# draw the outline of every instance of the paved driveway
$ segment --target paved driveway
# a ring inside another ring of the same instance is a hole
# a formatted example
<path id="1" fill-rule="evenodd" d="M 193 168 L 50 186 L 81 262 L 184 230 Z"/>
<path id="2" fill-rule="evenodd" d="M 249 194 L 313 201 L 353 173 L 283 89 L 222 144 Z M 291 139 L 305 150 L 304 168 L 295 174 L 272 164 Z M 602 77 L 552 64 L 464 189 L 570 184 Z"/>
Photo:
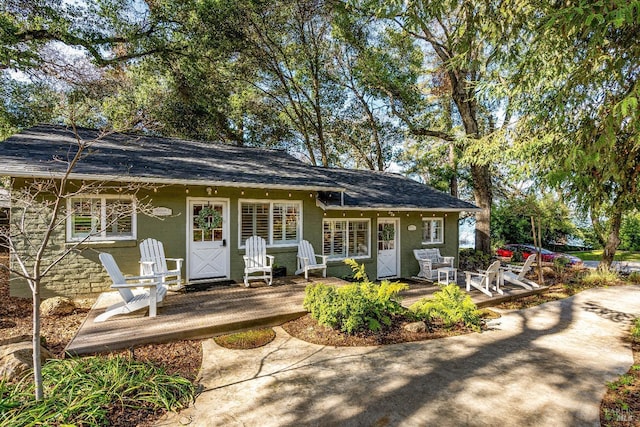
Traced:
<path id="1" fill-rule="evenodd" d="M 290 337 L 279 327 L 275 341 L 260 349 L 234 351 L 221 348 L 211 340 L 205 341 L 202 377 L 203 390 L 192 407 L 161 421 L 158 425 L 227 426 L 492 426 L 599 426 L 599 405 L 606 389 L 605 384 L 627 371 L 633 362 L 631 351 L 623 340 L 634 317 L 640 316 L 640 286 L 586 290 L 571 298 L 546 304 L 530 309 L 503 313 L 503 317 L 494 321 L 489 331 L 444 339 L 379 347 L 336 348 L 313 345 Z"/>

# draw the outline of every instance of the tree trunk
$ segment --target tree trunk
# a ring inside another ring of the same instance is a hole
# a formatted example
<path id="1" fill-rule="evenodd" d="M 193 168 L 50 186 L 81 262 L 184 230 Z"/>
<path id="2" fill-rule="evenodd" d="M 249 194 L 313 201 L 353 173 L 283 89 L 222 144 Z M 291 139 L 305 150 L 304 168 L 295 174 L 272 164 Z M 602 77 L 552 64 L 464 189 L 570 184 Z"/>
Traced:
<path id="1" fill-rule="evenodd" d="M 450 194 L 454 197 L 458 198 L 458 181 L 457 158 L 455 148 L 455 144 L 453 141 L 449 141 L 448 152 L 448 163 L 452 170 L 449 180 Z M 453 133 L 452 105 L 449 99 L 445 99 L 443 103 L 443 113 L 444 129 L 448 132 Z"/>
<path id="2" fill-rule="evenodd" d="M 472 164 L 470 168 L 473 182 L 473 187 L 475 203 L 482 210 L 476 213 L 475 248 L 487 254 L 491 253 L 490 221 L 491 217 L 492 193 L 492 185 L 490 169 L 488 165 Z M 477 118 L 477 104 L 472 93 L 467 86 L 466 79 L 460 78 L 455 69 L 448 73 L 452 86 L 452 97 L 456 105 L 464 126 L 466 136 L 471 139 L 479 138 L 479 130 Z"/>
<path id="3" fill-rule="evenodd" d="M 482 210 L 476 213 L 475 217 L 476 221 L 475 234 L 475 249 L 483 252 L 489 254 L 491 253 L 491 246 L 490 227 L 491 215 L 492 195 L 491 178 L 488 165 L 484 165 L 480 166 L 476 165 L 471 165 L 471 171 L 473 182 L 473 187 L 475 203 Z"/>
<path id="4" fill-rule="evenodd" d="M 320 150 L 322 166 L 329 167 L 329 162 L 324 132 L 323 121 L 322 113 L 320 105 L 320 97 L 318 92 L 315 98 L 317 103 L 314 107 L 316 118 L 316 122 L 315 126 L 317 133 L 318 141 L 318 145 Z"/>
<path id="5" fill-rule="evenodd" d="M 450 186 L 450 194 L 454 197 L 458 198 L 458 180 L 457 165 L 455 149 L 454 144 L 450 142 L 449 147 L 449 163 L 452 171 L 449 184 Z"/>
<path id="6" fill-rule="evenodd" d="M 42 375 L 41 357 L 40 336 L 40 307 L 39 280 L 36 280 L 33 284 L 33 338 L 32 342 L 33 364 L 35 391 L 35 395 L 36 401 L 42 401 L 44 396 L 43 394 Z"/>
<path id="7" fill-rule="evenodd" d="M 603 253 L 601 264 L 610 267 L 613 261 L 617 249 L 621 241 L 619 237 L 622 219 L 622 210 L 616 207 L 610 219 L 610 224 L 607 238 Z"/>

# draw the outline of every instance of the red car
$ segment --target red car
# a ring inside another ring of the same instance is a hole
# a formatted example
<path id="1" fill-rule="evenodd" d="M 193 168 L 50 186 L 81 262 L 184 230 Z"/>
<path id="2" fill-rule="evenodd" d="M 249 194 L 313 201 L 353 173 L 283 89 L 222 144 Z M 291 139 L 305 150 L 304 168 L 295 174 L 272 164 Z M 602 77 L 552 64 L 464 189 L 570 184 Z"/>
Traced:
<path id="1" fill-rule="evenodd" d="M 508 244 L 503 246 L 496 251 L 497 256 L 508 258 L 511 258 L 514 252 L 518 251 L 522 253 L 525 259 L 531 255 L 536 253 L 536 249 L 533 245 L 519 244 Z M 582 260 L 580 258 L 567 254 L 553 252 L 546 249 L 541 249 L 541 253 L 543 262 L 553 262 L 557 258 L 562 257 L 568 260 L 570 265 L 575 265 L 582 264 Z"/>

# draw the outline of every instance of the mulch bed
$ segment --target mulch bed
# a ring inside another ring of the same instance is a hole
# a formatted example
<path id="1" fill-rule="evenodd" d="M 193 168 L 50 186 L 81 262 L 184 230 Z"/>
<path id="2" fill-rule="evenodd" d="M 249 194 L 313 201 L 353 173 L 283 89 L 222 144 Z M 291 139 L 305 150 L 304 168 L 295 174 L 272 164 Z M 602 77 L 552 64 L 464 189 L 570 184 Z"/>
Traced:
<path id="1" fill-rule="evenodd" d="M 308 315 L 281 325 L 286 332 L 295 337 L 311 343 L 330 346 L 373 346 L 427 340 L 468 333 L 473 331 L 461 326 L 448 330 L 435 326 L 430 327 L 424 332 L 410 332 L 404 329 L 403 325 L 410 322 L 408 318 L 398 317 L 393 320 L 391 325 L 377 332 L 359 332 L 354 335 L 350 335 L 319 324 Z"/>
<path id="2" fill-rule="evenodd" d="M 164 368 L 167 373 L 180 375 L 195 382 L 202 363 L 202 348 L 200 340 L 186 340 L 162 344 L 145 345 L 109 354 L 129 356 L 139 361 L 148 361 Z M 1 341 L 17 337 L 22 337 L 28 341 L 32 336 L 32 303 L 31 299 L 9 297 L 8 275 L 6 271 L 0 271 L 0 333 Z M 70 315 L 45 317 L 41 317 L 41 336 L 45 346 L 56 358 L 65 358 L 64 349 L 73 337 L 86 317 L 93 300 L 79 300 L 79 306 Z M 150 426 L 164 413 L 150 410 L 139 410 L 123 407 L 115 402 L 110 414 L 110 425 L 117 426 Z M 0 264 L 7 264 L 9 255 L 0 252 Z"/>

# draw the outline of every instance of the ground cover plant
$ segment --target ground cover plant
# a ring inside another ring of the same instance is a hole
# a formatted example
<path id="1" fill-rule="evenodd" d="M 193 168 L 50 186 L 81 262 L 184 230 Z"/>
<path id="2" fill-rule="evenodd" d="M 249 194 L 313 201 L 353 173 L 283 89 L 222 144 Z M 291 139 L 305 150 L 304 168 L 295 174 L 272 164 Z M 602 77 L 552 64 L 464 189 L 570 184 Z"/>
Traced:
<path id="1" fill-rule="evenodd" d="M 598 286 L 605 286 L 616 283 L 620 278 L 619 274 L 614 270 L 604 265 L 600 265 L 597 269 L 590 270 L 583 276 L 581 280 L 584 285 L 589 287 Z"/>
<path id="2" fill-rule="evenodd" d="M 214 341 L 220 346 L 231 349 L 251 349 L 263 346 L 273 341 L 276 335 L 274 330 L 270 328 L 264 328 L 252 330 L 244 331 L 232 334 L 222 335 L 214 338 Z"/>
<path id="3" fill-rule="evenodd" d="M 624 374 L 615 381 L 607 383 L 607 390 L 602 402 L 600 410 L 600 421 L 602 426 L 609 427 L 624 427 L 640 425 L 640 317 L 634 322 L 629 335 L 629 340 L 633 350 L 634 362 L 628 372 Z"/>
<path id="4" fill-rule="evenodd" d="M 154 415 L 162 411 L 176 410 L 186 406 L 194 399 L 195 387 L 190 381 L 177 375 L 168 375 L 163 369 L 146 362 L 141 362 L 120 356 L 106 358 L 102 357 L 92 357 L 48 360 L 43 366 L 43 377 L 44 399 L 37 402 L 34 397 L 34 383 L 29 376 L 14 384 L 0 382 L 0 426 L 37 425 L 66 425 L 99 426 L 117 423 L 124 426 L 128 423 L 127 412 L 133 410 L 140 414 Z"/>

